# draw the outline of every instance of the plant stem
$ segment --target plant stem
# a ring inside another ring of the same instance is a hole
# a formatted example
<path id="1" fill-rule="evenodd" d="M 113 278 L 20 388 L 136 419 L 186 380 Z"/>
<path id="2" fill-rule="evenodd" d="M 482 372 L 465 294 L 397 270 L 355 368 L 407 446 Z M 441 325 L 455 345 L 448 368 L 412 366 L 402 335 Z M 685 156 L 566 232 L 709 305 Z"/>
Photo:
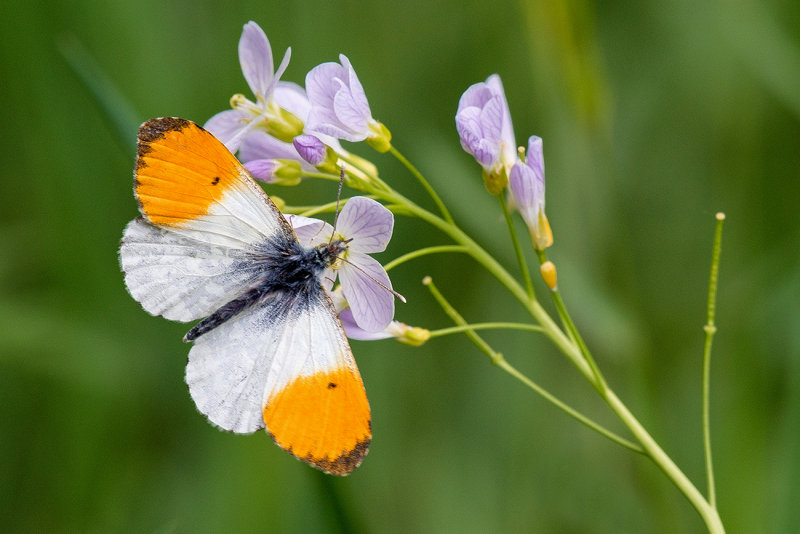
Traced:
<path id="1" fill-rule="evenodd" d="M 403 255 L 391 261 L 384 265 L 384 269 L 388 271 L 397 266 L 410 260 L 429 254 L 453 252 L 467 253 L 468 251 L 465 247 L 458 245 L 445 245 L 441 246 L 433 246 L 416 250 Z"/>
<path id="2" fill-rule="evenodd" d="M 446 207 L 436 192 L 429 183 L 410 161 L 405 158 L 394 146 L 391 146 L 389 150 L 392 155 L 397 159 L 414 175 L 436 204 L 442 215 L 447 222 L 452 225 L 454 221 Z"/>
<path id="3" fill-rule="evenodd" d="M 725 217 L 724 213 L 717 213 L 716 218 L 716 225 L 709 282 L 707 306 L 707 322 L 704 327 L 705 337 L 703 360 L 702 393 L 702 407 L 703 437 L 709 502 L 712 507 L 716 507 L 716 498 L 711 447 L 710 428 L 710 363 L 713 337 L 716 332 L 715 319 L 716 297 L 723 225 Z"/>
<path id="4" fill-rule="evenodd" d="M 434 297 L 448 316 L 459 326 L 465 328 L 465 333 L 474 344 L 489 357 L 491 362 L 544 398 L 546 400 L 582 424 L 624 447 L 638 453 L 644 453 L 643 449 L 638 445 L 615 434 L 577 411 L 547 391 L 507 362 L 501 353 L 494 351 L 488 343 L 480 336 L 474 330 L 458 312 L 451 305 L 438 290 L 430 277 L 426 277 L 423 282 L 429 289 Z"/>
<path id="5" fill-rule="evenodd" d="M 567 327 L 575 337 L 576 343 L 564 333 L 541 306 L 535 298 L 529 298 L 525 290 L 493 257 L 459 228 L 425 210 L 392 189 L 381 197 L 385 199 L 404 205 L 409 212 L 439 229 L 468 250 L 469 254 L 503 284 L 516 299 L 520 301 L 541 327 L 542 331 L 575 366 L 587 380 L 595 386 L 598 392 L 611 409 L 636 437 L 645 453 L 650 458 L 685 496 L 700 515 L 711 534 L 724 534 L 724 528 L 716 508 L 711 505 L 649 434 L 641 424 L 602 379 L 598 381 L 599 373 L 593 360 L 589 363 L 590 355 L 570 319 Z M 496 353 L 473 331 L 467 331 L 469 338 L 490 357 L 494 363 L 532 387 L 524 375 L 517 376 L 515 369 L 506 363 L 502 356 Z"/>
<path id="6" fill-rule="evenodd" d="M 500 203 L 503 214 L 507 224 L 512 242 L 523 278 L 529 299 L 535 299 L 534 290 L 530 274 L 524 254 L 520 245 L 518 237 L 506 202 L 502 192 L 496 196 Z"/>
<path id="7" fill-rule="evenodd" d="M 520 302 L 539 324 L 543 328 L 543 332 L 556 346 L 576 367 L 587 379 L 592 380 L 593 373 L 576 346 L 564 333 L 535 299 L 529 298 L 526 292 L 498 261 L 458 227 L 431 213 L 395 191 L 382 195 L 385 200 L 404 205 L 410 213 L 439 229 L 457 243 L 465 247 L 470 255 L 493 275 Z"/>
<path id="8" fill-rule="evenodd" d="M 607 388 L 603 397 L 611 409 L 632 432 L 644 449 L 646 453 L 684 495 L 701 516 L 710 534 L 724 534 L 725 530 L 716 509 L 708 503 L 703 496 L 685 475 L 655 441 L 612 390 Z"/>
<path id="9" fill-rule="evenodd" d="M 501 322 L 486 322 L 484 323 L 473 323 L 430 331 L 430 337 L 433 338 L 458 333 L 462 333 L 468 331 L 488 329 L 499 329 L 522 330 L 536 332 L 542 332 L 542 327 L 523 323 Z"/>

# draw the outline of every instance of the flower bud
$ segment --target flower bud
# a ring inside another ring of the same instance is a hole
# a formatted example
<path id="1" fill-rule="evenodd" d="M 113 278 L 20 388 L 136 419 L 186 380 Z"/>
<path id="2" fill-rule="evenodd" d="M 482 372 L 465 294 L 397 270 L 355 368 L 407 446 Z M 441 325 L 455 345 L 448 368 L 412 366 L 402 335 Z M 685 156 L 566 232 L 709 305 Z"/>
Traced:
<path id="1" fill-rule="evenodd" d="M 484 169 L 482 173 L 485 186 L 488 192 L 493 195 L 500 194 L 506 187 L 508 183 L 508 177 L 505 168 L 501 166 L 493 170 Z"/>
<path id="2" fill-rule="evenodd" d="M 278 108 L 277 119 L 269 121 L 266 125 L 266 129 L 267 133 L 284 142 L 291 143 L 294 137 L 302 134 L 304 126 L 304 122 L 290 112 L 282 108 Z"/>
<path id="3" fill-rule="evenodd" d="M 391 133 L 386 126 L 382 123 L 376 121 L 370 124 L 369 129 L 374 134 L 366 138 L 366 143 L 378 152 L 380 153 L 384 153 L 390 150 L 391 146 Z"/>
<path id="4" fill-rule="evenodd" d="M 263 182 L 272 184 L 290 186 L 299 184 L 301 180 L 302 174 L 301 164 L 297 161 L 285 159 L 255 159 L 244 164 L 245 168 L 257 179 Z"/>
<path id="5" fill-rule="evenodd" d="M 325 160 L 327 152 L 327 148 L 321 140 L 315 136 L 311 135 L 299 135 L 294 138 L 292 142 L 299 155 L 306 161 L 315 167 L 319 166 Z"/>
<path id="6" fill-rule="evenodd" d="M 402 335 L 396 337 L 397 341 L 405 345 L 409 345 L 413 347 L 418 347 L 422 345 L 431 338 L 431 331 L 426 328 L 421 328 L 417 326 L 406 326 L 406 329 Z"/>
<path id="7" fill-rule="evenodd" d="M 540 272 L 543 279 L 547 285 L 551 290 L 555 290 L 557 286 L 557 271 L 555 265 L 551 261 L 547 261 L 540 265 Z"/>

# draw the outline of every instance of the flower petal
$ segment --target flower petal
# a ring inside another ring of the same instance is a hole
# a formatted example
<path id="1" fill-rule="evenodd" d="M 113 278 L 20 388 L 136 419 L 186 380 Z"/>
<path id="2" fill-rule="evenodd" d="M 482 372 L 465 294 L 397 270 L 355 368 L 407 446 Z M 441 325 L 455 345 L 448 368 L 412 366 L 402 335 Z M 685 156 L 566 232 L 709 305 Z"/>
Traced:
<path id="1" fill-rule="evenodd" d="M 382 252 L 386 247 L 392 235 L 394 218 L 392 212 L 375 200 L 365 197 L 352 197 L 344 206 L 337 220 L 337 231 L 342 235 L 352 240 L 349 246 L 349 251 L 359 253 L 371 253 Z"/>
<path id="2" fill-rule="evenodd" d="M 347 75 L 346 82 L 354 104 L 357 108 L 361 110 L 362 115 L 367 118 L 371 117 L 371 112 L 367 98 L 359 79 L 348 58 L 344 55 L 340 54 L 340 61 Z"/>
<path id="3" fill-rule="evenodd" d="M 310 71 L 306 77 L 306 89 L 312 108 L 306 122 L 306 131 L 312 133 L 320 133 L 355 142 L 364 140 L 372 134 L 368 126 L 373 121 L 367 100 L 362 87 L 346 56 L 340 55 L 341 64 L 329 62 L 319 65 Z"/>
<path id="4" fill-rule="evenodd" d="M 307 95 L 312 105 L 312 115 L 317 107 L 316 112 L 320 117 L 320 122 L 330 122 L 335 119 L 333 112 L 333 103 L 336 92 L 340 89 L 340 85 L 335 79 L 341 79 L 344 73 L 342 67 L 336 63 L 328 62 L 319 65 L 315 67 L 307 74 L 305 82 Z"/>
<path id="5" fill-rule="evenodd" d="M 352 310 L 348 308 L 339 313 L 339 318 L 348 338 L 359 340 L 377 340 L 395 337 L 385 329 L 374 332 L 367 331 L 359 327 L 353 316 Z"/>
<path id="6" fill-rule="evenodd" d="M 357 142 L 362 141 L 368 137 L 370 133 L 368 126 L 369 115 L 364 116 L 364 110 L 358 107 L 351 94 L 344 88 L 337 92 L 334 98 L 334 106 L 333 110 L 340 128 L 344 133 L 340 138 L 353 142 Z"/>
<path id="7" fill-rule="evenodd" d="M 469 107 L 473 107 L 482 108 L 487 101 L 494 95 L 491 90 L 484 82 L 479 82 L 469 87 L 462 95 L 459 101 L 458 108 L 458 112 Z"/>
<path id="8" fill-rule="evenodd" d="M 301 158 L 293 144 L 281 141 L 261 130 L 254 130 L 249 132 L 242 142 L 239 148 L 239 159 L 244 162 L 260 159 L 287 159 L 299 161 L 302 167 L 305 171 L 311 172 L 316 171 L 314 167 Z"/>
<path id="9" fill-rule="evenodd" d="M 512 194 L 517 208 L 528 226 L 538 228 L 538 218 L 540 210 L 543 211 L 544 207 L 544 183 L 529 166 L 518 161 L 511 170 L 509 178 L 510 189 Z"/>
<path id="10" fill-rule="evenodd" d="M 278 167 L 278 163 L 271 159 L 257 159 L 246 162 L 244 166 L 255 178 L 266 183 L 271 183 L 275 181 L 275 172 Z"/>
<path id="11" fill-rule="evenodd" d="M 498 74 L 493 74 L 486 79 L 486 84 L 494 95 L 500 99 L 503 114 L 501 134 L 500 133 L 501 148 L 503 156 L 507 163 L 514 161 L 516 157 L 516 144 L 509 106 L 504 91 L 501 79 Z"/>
<path id="12" fill-rule="evenodd" d="M 318 219 L 292 214 L 286 214 L 285 216 L 290 225 L 293 229 L 298 240 L 303 245 L 309 247 L 328 242 L 332 233 L 332 229 L 331 225 L 324 221 Z"/>
<path id="13" fill-rule="evenodd" d="M 285 71 L 288 66 L 291 56 L 291 48 L 289 47 L 286 51 L 284 56 L 277 70 L 274 74 L 264 93 L 263 99 L 266 101 L 275 89 L 281 77 Z"/>
<path id="14" fill-rule="evenodd" d="M 281 81 L 277 83 L 272 95 L 275 101 L 281 107 L 295 115 L 296 117 L 305 122 L 308 115 L 311 109 L 311 105 L 304 89 L 296 83 Z"/>
<path id="15" fill-rule="evenodd" d="M 311 135 L 301 135 L 295 137 L 292 144 L 302 158 L 310 164 L 316 166 L 322 163 L 325 159 L 327 152 L 327 148 L 318 137 Z"/>
<path id="16" fill-rule="evenodd" d="M 540 179 L 544 184 L 544 170 L 543 147 L 543 143 L 541 138 L 537 136 L 530 136 L 528 143 L 528 149 L 526 155 L 526 164 L 533 170 L 539 180 Z"/>
<path id="17" fill-rule="evenodd" d="M 251 21 L 244 25 L 238 48 L 239 52 L 239 58 L 243 74 L 254 95 L 261 101 L 265 99 L 268 88 L 274 77 L 274 64 L 270 44 L 264 32 L 257 23 Z"/>
<path id="18" fill-rule="evenodd" d="M 394 297 L 387 289 L 392 287 L 388 275 L 379 262 L 369 256 L 351 251 L 348 258 L 349 263 L 345 263 L 339 271 L 339 277 L 343 293 L 353 313 L 354 318 L 358 326 L 366 331 L 373 332 L 381 331 L 388 326 L 394 316 Z"/>
<path id="19" fill-rule="evenodd" d="M 226 110 L 214 115 L 202 126 L 224 144 L 232 153 L 237 151 L 242 139 L 239 134 L 248 127 L 251 121 L 250 115 L 237 110 Z M 230 142 L 235 140 L 235 145 Z"/>

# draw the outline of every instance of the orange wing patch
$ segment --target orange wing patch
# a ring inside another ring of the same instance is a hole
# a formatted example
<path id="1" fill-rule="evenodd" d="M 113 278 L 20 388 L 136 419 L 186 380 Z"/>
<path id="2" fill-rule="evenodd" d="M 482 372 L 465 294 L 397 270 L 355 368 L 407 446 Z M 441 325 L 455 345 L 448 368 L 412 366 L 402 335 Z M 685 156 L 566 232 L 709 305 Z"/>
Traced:
<path id="1" fill-rule="evenodd" d="M 331 371 L 320 372 L 311 376 L 299 377 L 271 396 L 263 409 L 263 417 L 268 431 L 277 444 L 298 458 L 330 474 L 343 476 L 352 472 L 361 462 L 367 453 L 371 439 L 371 426 L 369 406 L 363 384 L 357 370 L 345 366 Z"/>
<path id="2" fill-rule="evenodd" d="M 222 197 L 225 190 L 241 182 L 246 171 L 232 154 L 210 133 L 188 120 L 168 117 L 149 120 L 141 126 L 138 136 L 138 155 L 136 165 L 134 190 L 142 212 L 151 223 L 177 227 L 208 213 L 208 208 Z"/>

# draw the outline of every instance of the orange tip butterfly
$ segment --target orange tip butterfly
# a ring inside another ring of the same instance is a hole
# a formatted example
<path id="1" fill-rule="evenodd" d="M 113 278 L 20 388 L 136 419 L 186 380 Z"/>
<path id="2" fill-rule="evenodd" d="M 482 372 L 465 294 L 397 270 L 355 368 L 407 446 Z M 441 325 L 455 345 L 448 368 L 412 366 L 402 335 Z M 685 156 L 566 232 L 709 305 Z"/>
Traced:
<path id="1" fill-rule="evenodd" d="M 370 409 L 363 384 L 342 326 L 322 280 L 324 271 L 333 264 L 348 245 L 337 239 L 310 248 L 299 243 L 290 225 L 240 162 L 212 134 L 190 121 L 177 118 L 159 118 L 144 122 L 139 131 L 134 190 L 142 215 L 126 225 L 119 255 L 128 291 L 149 313 L 182 322 L 201 320 L 183 338 L 192 342 L 185 378 L 197 407 L 213 424 L 230 432 L 248 434 L 264 428 L 282 449 L 328 474 L 347 475 L 361 464 L 371 441 Z"/>

